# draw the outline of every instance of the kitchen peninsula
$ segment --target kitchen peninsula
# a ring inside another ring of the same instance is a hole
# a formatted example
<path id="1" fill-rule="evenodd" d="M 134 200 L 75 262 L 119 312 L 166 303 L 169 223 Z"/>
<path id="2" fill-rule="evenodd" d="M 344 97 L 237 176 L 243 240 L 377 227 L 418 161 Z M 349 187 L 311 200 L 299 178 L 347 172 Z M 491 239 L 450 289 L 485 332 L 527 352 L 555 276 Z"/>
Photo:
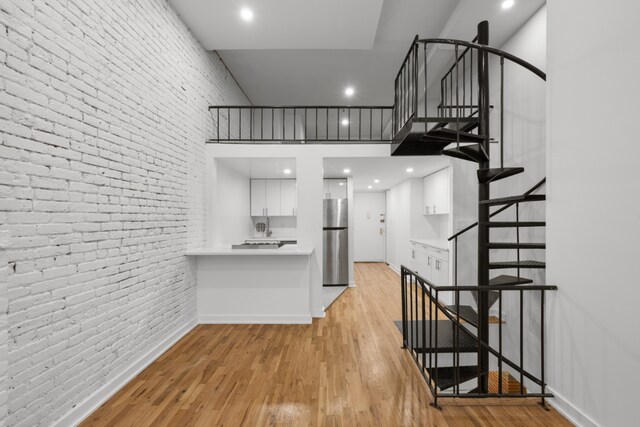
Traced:
<path id="1" fill-rule="evenodd" d="M 300 248 L 296 245 L 290 244 L 276 249 L 232 249 L 228 246 L 187 251 L 187 256 L 193 260 L 197 278 L 197 308 L 200 323 L 311 323 L 310 294 L 310 257 L 314 251 Z"/>

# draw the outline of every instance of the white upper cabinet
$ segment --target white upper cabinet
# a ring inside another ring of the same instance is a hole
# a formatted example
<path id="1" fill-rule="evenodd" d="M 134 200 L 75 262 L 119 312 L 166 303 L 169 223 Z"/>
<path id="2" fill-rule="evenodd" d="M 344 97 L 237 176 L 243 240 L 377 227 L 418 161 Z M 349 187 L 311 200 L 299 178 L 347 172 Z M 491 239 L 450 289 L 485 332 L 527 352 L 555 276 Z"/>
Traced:
<path id="1" fill-rule="evenodd" d="M 281 216 L 281 180 L 270 179 L 266 181 L 266 216 Z"/>
<path id="2" fill-rule="evenodd" d="M 423 178 L 423 197 L 424 215 L 439 214 L 448 214 L 450 211 L 450 188 L 449 169 L 448 167 Z"/>
<path id="3" fill-rule="evenodd" d="M 324 199 L 342 199 L 347 198 L 347 179 L 324 179 Z"/>
<path id="4" fill-rule="evenodd" d="M 258 179 L 252 179 L 250 187 L 251 199 L 251 216 L 266 216 L 266 180 Z"/>
<path id="5" fill-rule="evenodd" d="M 296 180 L 280 180 L 281 190 L 280 195 L 281 199 L 280 204 L 280 214 L 284 216 L 296 216 L 297 202 Z"/>
<path id="6" fill-rule="evenodd" d="M 295 216 L 297 207 L 296 180 L 266 179 L 251 179 L 251 216 Z"/>

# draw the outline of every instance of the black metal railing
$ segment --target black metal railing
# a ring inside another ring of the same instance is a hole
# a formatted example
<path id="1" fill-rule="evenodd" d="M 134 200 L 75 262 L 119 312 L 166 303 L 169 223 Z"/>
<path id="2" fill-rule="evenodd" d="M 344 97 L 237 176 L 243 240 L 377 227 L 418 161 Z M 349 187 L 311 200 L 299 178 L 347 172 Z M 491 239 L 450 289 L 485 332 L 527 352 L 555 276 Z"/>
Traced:
<path id="1" fill-rule="evenodd" d="M 420 39 L 416 36 L 403 60 L 395 80 L 395 92 L 392 128 L 393 136 L 404 135 L 403 129 L 409 127 L 415 123 L 424 123 L 424 133 L 428 132 L 430 124 L 437 126 L 447 125 L 452 128 L 464 131 L 472 131 L 479 119 L 480 111 L 480 93 L 482 85 L 487 85 L 488 81 L 482 81 L 477 61 L 479 55 L 490 55 L 496 58 L 500 73 L 499 86 L 500 112 L 499 137 L 492 139 L 490 135 L 485 135 L 487 139 L 500 143 L 500 165 L 504 168 L 504 148 L 505 144 L 504 119 L 505 103 L 504 90 L 505 62 L 510 62 L 526 69 L 546 81 L 546 74 L 531 64 L 507 52 L 477 43 L 477 36 L 471 42 L 453 39 Z M 429 108 L 429 89 L 433 90 L 428 77 L 435 71 L 429 69 L 430 53 L 447 46 L 453 50 L 452 63 L 443 73 L 439 83 L 439 103 Z M 460 138 L 455 142 L 460 146 Z"/>
<path id="2" fill-rule="evenodd" d="M 390 143 L 392 136 L 391 122 L 393 113 L 393 106 L 276 106 L 209 106 L 214 124 L 214 136 L 207 142 L 212 143 L 238 143 L 243 142 L 266 143 L 287 143 L 291 144 L 302 143 Z"/>
<path id="3" fill-rule="evenodd" d="M 463 235 L 478 226 L 478 222 L 475 222 L 457 232 L 448 238 L 448 241 L 453 241 L 453 282 L 454 286 L 458 286 L 458 239 Z M 516 217 L 516 223 L 519 223 L 520 215 L 520 202 L 514 202 L 507 204 L 489 214 L 489 219 L 501 213 L 514 206 L 516 207 L 515 213 Z M 546 176 L 522 194 L 521 196 L 524 197 L 532 194 L 542 187 L 546 182 Z M 516 243 L 520 244 L 520 226 L 516 224 Z M 518 263 L 520 262 L 521 258 L 520 248 L 519 245 L 516 249 L 516 254 Z M 517 277 L 520 277 L 520 269 L 518 266 L 517 271 Z"/>
<path id="4" fill-rule="evenodd" d="M 520 397 L 539 398 L 544 406 L 546 398 L 554 396 L 546 390 L 545 369 L 545 298 L 546 292 L 558 290 L 556 286 L 544 285 L 517 286 L 513 285 L 491 286 L 437 286 L 402 265 L 401 270 L 402 325 L 403 347 L 408 350 L 434 397 L 433 405 L 438 407 L 438 398 Z M 460 292 L 499 292 L 499 308 L 495 316 L 497 349 L 489 342 L 479 339 L 473 323 L 461 315 Z M 503 344 L 504 302 L 503 294 L 517 294 L 516 303 L 519 308 L 518 323 L 518 333 L 519 352 L 514 356 L 506 357 Z M 498 377 L 498 388 L 487 393 L 480 392 L 480 378 L 489 376 L 489 372 L 482 372 L 478 363 L 474 366 L 462 366 L 461 354 L 479 354 L 481 350 L 487 351 L 493 358 Z M 526 342 L 524 332 L 525 298 L 538 296 L 539 312 L 537 318 L 529 320 L 538 325 L 540 336 L 539 342 Z M 519 380 L 519 390 L 515 392 L 503 389 L 503 376 L 507 372 Z M 441 299 L 441 294 L 453 291 L 457 302 L 452 306 L 447 306 Z M 524 361 L 525 352 L 538 354 L 538 367 Z M 474 377 L 478 384 L 476 388 L 467 391 L 462 387 L 465 383 L 470 388 Z M 535 392 L 525 388 L 525 381 L 533 387 L 539 387 Z M 451 357 L 443 357 L 450 352 Z M 452 389 L 445 393 L 442 389 Z"/>

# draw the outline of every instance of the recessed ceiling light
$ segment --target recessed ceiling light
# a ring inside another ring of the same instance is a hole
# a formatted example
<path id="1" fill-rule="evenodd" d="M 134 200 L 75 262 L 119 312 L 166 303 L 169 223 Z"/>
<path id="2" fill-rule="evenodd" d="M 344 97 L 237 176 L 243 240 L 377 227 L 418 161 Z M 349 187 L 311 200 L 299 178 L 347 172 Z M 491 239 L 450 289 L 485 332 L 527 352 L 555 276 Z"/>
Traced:
<path id="1" fill-rule="evenodd" d="M 408 173 L 412 173 L 414 170 L 414 169 L 410 167 L 406 169 L 407 174 Z"/>
<path id="2" fill-rule="evenodd" d="M 287 169 L 289 168 L 283 170 L 284 174 L 291 174 L 292 170 L 291 172 L 291 169 Z"/>
<path id="3" fill-rule="evenodd" d="M 504 9 L 508 9 L 515 5 L 515 1 L 513 0 L 504 0 L 501 5 L 502 8 Z"/>
<path id="4" fill-rule="evenodd" d="M 254 16 L 252 10 L 246 7 L 245 7 L 241 9 L 240 14 L 241 18 L 245 21 L 248 22 L 252 21 Z"/>
<path id="5" fill-rule="evenodd" d="M 374 183 L 378 183 L 381 181 L 379 179 L 375 179 L 374 182 Z"/>
<path id="6" fill-rule="evenodd" d="M 349 124 L 349 120 L 347 118 L 343 118 L 345 119 L 342 119 L 341 123 L 343 126 L 347 126 Z"/>
<path id="7" fill-rule="evenodd" d="M 354 95 L 355 91 L 356 90 L 352 87 L 347 87 L 344 92 L 347 97 L 350 97 Z"/>
<path id="8" fill-rule="evenodd" d="M 369 184 L 368 189 L 372 189 L 372 186 L 370 185 Z"/>
<path id="9" fill-rule="evenodd" d="M 344 185 L 344 182 L 340 182 L 339 185 L 342 186 Z"/>
<path id="10" fill-rule="evenodd" d="M 347 168 L 346 167 L 343 171 L 343 173 L 348 174 L 352 171 L 351 170 Z"/>

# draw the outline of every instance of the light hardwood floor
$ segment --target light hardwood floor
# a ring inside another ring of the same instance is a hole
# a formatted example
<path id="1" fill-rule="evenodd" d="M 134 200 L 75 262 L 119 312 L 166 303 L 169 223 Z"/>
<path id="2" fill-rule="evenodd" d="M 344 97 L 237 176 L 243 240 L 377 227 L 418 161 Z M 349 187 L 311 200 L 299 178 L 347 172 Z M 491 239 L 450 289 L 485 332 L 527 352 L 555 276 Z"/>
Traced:
<path id="1" fill-rule="evenodd" d="M 387 426 L 561 426 L 572 425 L 555 411 L 545 411 L 533 400 L 442 400 L 443 411 L 429 407 L 430 394 L 407 352 L 401 349 L 401 337 L 392 320 L 400 319 L 399 276 L 383 263 L 360 263 L 356 265 L 356 288 L 349 289 L 331 306 L 324 319 L 315 319 L 312 325 L 200 325 L 128 384 L 86 420 L 82 426 Z"/>

